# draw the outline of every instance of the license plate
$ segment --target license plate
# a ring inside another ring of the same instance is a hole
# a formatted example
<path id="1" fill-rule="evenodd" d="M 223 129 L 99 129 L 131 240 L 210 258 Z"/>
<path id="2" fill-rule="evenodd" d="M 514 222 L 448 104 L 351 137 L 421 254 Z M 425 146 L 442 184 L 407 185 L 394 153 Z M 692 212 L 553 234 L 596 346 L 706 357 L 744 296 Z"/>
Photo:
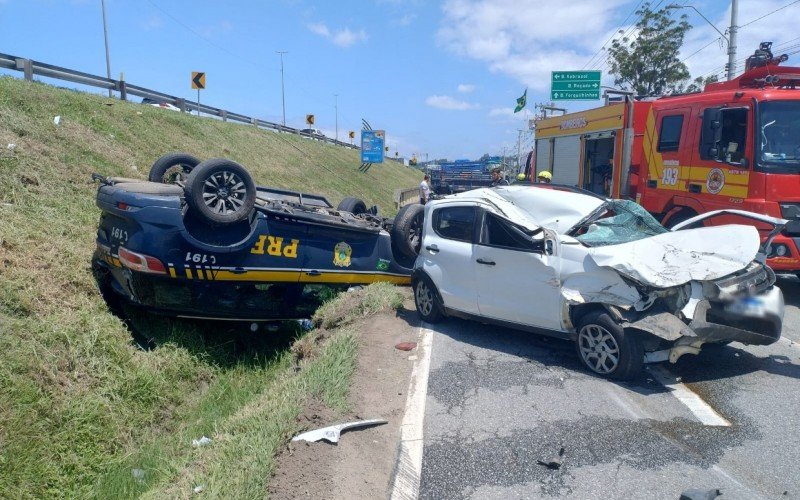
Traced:
<path id="1" fill-rule="evenodd" d="M 765 305 L 763 299 L 756 297 L 749 297 L 727 305 L 725 309 L 731 312 L 749 316 L 763 316 L 765 313 Z"/>

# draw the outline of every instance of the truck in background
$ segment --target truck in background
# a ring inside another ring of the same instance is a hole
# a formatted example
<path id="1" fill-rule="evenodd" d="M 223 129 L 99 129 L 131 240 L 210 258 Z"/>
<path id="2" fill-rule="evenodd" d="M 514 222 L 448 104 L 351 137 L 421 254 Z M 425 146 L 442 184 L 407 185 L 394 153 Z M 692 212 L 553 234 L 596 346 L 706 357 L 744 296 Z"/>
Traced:
<path id="1" fill-rule="evenodd" d="M 772 243 L 768 263 L 776 271 L 798 273 L 800 269 L 800 88 L 800 67 L 779 66 L 788 56 L 773 57 L 769 42 L 763 44 L 747 61 L 745 72 L 734 80 L 709 84 L 701 92 L 641 101 L 625 96 L 624 101 L 585 111 L 537 120 L 535 171 L 550 170 L 554 183 L 575 185 L 609 197 L 634 199 L 669 227 L 703 212 L 722 209 L 741 209 L 789 219 L 789 224 Z M 706 224 L 753 223 L 734 215 L 715 218 Z M 768 229 L 756 226 L 766 238 Z"/>
<path id="2" fill-rule="evenodd" d="M 459 160 L 429 166 L 427 172 L 431 178 L 431 188 L 435 194 L 444 195 L 461 192 L 481 187 L 488 187 L 492 184 L 491 171 L 498 166 L 504 170 L 501 157 L 490 157 L 482 161 Z"/>

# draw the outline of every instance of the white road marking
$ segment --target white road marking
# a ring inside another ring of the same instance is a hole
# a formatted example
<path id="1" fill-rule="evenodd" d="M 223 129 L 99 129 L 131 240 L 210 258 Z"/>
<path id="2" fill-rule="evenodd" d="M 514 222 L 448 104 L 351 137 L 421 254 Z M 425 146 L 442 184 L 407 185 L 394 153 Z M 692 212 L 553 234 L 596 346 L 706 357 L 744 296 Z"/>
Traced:
<path id="1" fill-rule="evenodd" d="M 779 342 L 780 342 L 789 347 L 795 349 L 800 350 L 800 343 L 797 342 L 783 336 L 779 338 Z"/>
<path id="2" fill-rule="evenodd" d="M 418 355 L 413 368 L 409 385 L 405 414 L 401 426 L 400 452 L 390 496 L 391 500 L 414 500 L 418 497 L 421 473 L 423 450 L 423 429 L 430 363 L 433 332 L 423 323 L 419 330 Z"/>
<path id="3" fill-rule="evenodd" d="M 667 370 L 663 366 L 651 365 L 649 371 L 658 382 L 671 390 L 671 394 L 687 407 L 704 425 L 711 426 L 730 426 L 731 424 L 699 396 L 682 383 L 677 381 L 675 377 Z"/>

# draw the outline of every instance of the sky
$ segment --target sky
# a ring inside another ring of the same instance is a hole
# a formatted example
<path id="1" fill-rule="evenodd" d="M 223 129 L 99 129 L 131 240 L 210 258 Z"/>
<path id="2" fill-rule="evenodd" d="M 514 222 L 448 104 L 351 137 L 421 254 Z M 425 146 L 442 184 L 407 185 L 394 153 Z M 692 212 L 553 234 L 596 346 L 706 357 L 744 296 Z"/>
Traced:
<path id="1" fill-rule="evenodd" d="M 524 132 L 537 104 L 548 102 L 551 70 L 601 69 L 605 85 L 614 86 L 604 54 L 614 35 L 635 25 L 638 0 L 571 0 L 560 2 L 541 0 L 349 0 L 327 1 L 295 0 L 106 0 L 112 79 L 124 72 L 126 82 L 192 100 L 198 97 L 189 84 L 192 70 L 206 72 L 206 89 L 199 94 L 202 103 L 278 123 L 282 122 L 280 50 L 288 52 L 283 57 L 287 125 L 303 129 L 306 114 L 316 115 L 316 127 L 334 138 L 338 118 L 338 137 L 342 141 L 366 119 L 374 129 L 385 129 L 390 150 L 406 157 L 472 159 L 483 155 L 516 154 L 518 138 L 523 135 L 522 152 L 531 149 L 530 133 Z M 98 75 L 106 74 L 101 0 L 0 0 L 0 52 Z M 739 0 L 738 61 L 742 61 L 763 41 L 773 41 L 781 54 L 799 48 L 800 0 Z M 690 9 L 680 9 L 674 15 L 687 14 L 692 27 L 680 52 L 693 77 L 722 72 L 728 48 L 715 29 Z M 730 1 L 695 0 L 690 3 L 724 33 L 730 23 Z M 602 105 L 602 102 L 559 102 L 571 112 Z M 528 108 L 514 115 L 515 100 L 528 88 Z M 653 0 L 653 6 L 667 6 L 670 0 Z M 0 69 L 0 73 L 22 77 L 20 72 Z M 800 65 L 800 53 L 788 61 Z"/>

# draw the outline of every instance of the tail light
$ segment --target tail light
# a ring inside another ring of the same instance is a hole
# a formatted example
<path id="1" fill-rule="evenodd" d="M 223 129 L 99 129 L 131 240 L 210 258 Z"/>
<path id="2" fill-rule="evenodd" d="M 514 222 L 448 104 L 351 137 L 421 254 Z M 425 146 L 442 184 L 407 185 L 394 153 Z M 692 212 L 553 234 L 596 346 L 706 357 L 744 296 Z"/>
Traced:
<path id="1" fill-rule="evenodd" d="M 133 252 L 123 247 L 119 247 L 118 254 L 120 260 L 122 264 L 132 270 L 150 274 L 166 274 L 166 270 L 163 264 L 157 258 L 139 253 Z"/>

